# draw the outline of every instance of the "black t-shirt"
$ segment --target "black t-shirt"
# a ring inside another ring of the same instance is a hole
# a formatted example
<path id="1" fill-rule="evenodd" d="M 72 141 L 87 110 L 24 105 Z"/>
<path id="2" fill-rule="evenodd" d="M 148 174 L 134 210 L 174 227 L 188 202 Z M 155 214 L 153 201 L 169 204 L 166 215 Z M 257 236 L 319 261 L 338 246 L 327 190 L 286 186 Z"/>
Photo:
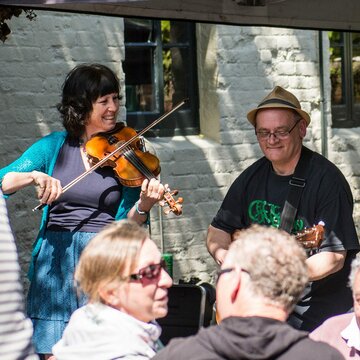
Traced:
<path id="1" fill-rule="evenodd" d="M 351 289 L 347 286 L 350 266 L 351 261 L 360 248 L 352 216 L 353 206 L 353 200 L 350 188 L 344 176 L 335 165 L 319 154 L 314 153 L 310 161 L 307 181 L 301 199 L 296 218 L 294 222 L 293 232 L 297 232 L 317 224 L 322 220 L 325 224 L 325 238 L 322 243 L 319 251 L 335 251 L 348 250 L 348 255 L 343 269 L 323 279 L 310 283 L 306 289 L 301 300 L 297 305 L 290 319 L 290 323 L 298 328 L 310 331 L 331 316 L 349 311 L 352 307 Z M 281 213 L 288 191 L 290 176 L 280 176 L 274 173 L 270 161 L 263 157 L 248 168 L 237 178 L 231 186 L 217 214 L 213 220 L 211 225 L 232 234 L 236 229 L 246 228 L 254 223 L 271 226 L 279 227 Z"/>

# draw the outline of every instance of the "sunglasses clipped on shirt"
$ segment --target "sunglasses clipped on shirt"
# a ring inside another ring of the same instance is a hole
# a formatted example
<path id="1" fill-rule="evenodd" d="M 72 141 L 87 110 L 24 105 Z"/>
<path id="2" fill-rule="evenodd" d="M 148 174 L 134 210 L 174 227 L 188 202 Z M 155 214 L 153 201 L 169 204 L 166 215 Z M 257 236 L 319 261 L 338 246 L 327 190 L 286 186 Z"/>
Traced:
<path id="1" fill-rule="evenodd" d="M 149 280 L 157 278 L 160 274 L 163 268 L 166 272 L 167 270 L 166 262 L 163 258 L 158 264 L 152 264 L 140 269 L 136 274 L 132 274 L 128 277 L 132 280 L 141 280 L 144 278 L 149 279 Z"/>

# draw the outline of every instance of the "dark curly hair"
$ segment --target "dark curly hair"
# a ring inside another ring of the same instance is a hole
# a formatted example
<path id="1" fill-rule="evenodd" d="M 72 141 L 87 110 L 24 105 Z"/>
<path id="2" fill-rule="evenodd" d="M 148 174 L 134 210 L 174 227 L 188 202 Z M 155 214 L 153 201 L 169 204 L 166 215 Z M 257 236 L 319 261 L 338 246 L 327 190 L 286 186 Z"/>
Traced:
<path id="1" fill-rule="evenodd" d="M 93 108 L 93 103 L 100 97 L 112 93 L 119 93 L 120 89 L 119 80 L 112 70 L 105 66 L 100 64 L 81 64 L 72 69 L 67 76 L 62 87 L 62 100 L 57 106 L 62 118 L 63 125 L 71 137 L 78 138 L 84 133 L 87 117 Z"/>

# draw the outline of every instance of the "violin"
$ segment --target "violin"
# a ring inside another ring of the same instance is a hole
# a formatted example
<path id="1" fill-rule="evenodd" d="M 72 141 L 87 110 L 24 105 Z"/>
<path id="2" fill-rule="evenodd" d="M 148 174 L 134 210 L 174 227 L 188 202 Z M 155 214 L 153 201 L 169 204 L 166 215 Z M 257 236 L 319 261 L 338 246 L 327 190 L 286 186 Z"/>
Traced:
<path id="1" fill-rule="evenodd" d="M 146 150 L 144 142 L 137 135 L 135 130 L 126 126 L 122 123 L 118 123 L 112 131 L 95 134 L 85 145 L 85 150 L 88 157 L 92 163 L 97 163 L 106 157 L 108 159 L 101 165 L 112 167 L 121 184 L 130 187 L 140 187 L 144 179 L 149 180 L 159 175 L 161 170 L 159 159 L 157 157 Z M 164 210 L 165 214 L 172 212 L 176 215 L 180 215 L 182 212 L 181 204 L 183 201 L 182 197 L 176 200 L 172 196 L 177 194 L 178 190 L 172 191 L 165 189 L 164 200 L 159 202 L 160 206 L 169 205 Z M 130 139 L 136 139 L 131 142 L 119 153 L 113 153 Z M 109 158 L 108 154 L 113 154 Z"/>
<path id="2" fill-rule="evenodd" d="M 112 167 L 122 185 L 130 187 L 140 187 L 145 177 L 150 179 L 159 175 L 161 169 L 159 159 L 154 155 L 146 151 L 144 143 L 140 138 L 136 138 L 133 142 L 123 149 L 121 153 L 117 153 L 110 157 L 102 166 L 108 166 Z M 118 123 L 115 128 L 110 132 L 98 133 L 94 135 L 86 142 L 85 147 L 86 154 L 92 163 L 96 163 L 111 153 L 125 142 L 133 137 L 137 134 L 135 130 L 126 126 L 122 123 Z"/>
<path id="3" fill-rule="evenodd" d="M 146 132 L 179 108 L 186 103 L 187 99 L 185 99 L 174 107 L 174 108 L 154 121 L 145 128 L 137 133 L 134 129 L 129 128 L 121 124 L 109 133 L 103 133 L 95 134 L 85 145 L 86 152 L 90 154 L 90 160 L 95 164 L 68 184 L 63 187 L 63 193 L 68 190 L 77 183 L 100 166 L 110 166 L 115 169 L 116 174 L 123 185 L 133 187 L 139 187 L 145 178 L 150 179 L 156 177 L 160 172 L 160 166 L 158 158 L 148 152 L 144 151 L 140 137 Z M 160 206 L 169 205 L 164 210 L 165 214 L 172 212 L 177 215 L 181 215 L 183 198 L 175 200 L 172 195 L 177 195 L 178 191 L 172 191 L 167 188 L 164 194 L 164 200 L 159 202 Z M 33 209 L 33 211 L 42 209 L 46 204 L 40 204 Z"/>

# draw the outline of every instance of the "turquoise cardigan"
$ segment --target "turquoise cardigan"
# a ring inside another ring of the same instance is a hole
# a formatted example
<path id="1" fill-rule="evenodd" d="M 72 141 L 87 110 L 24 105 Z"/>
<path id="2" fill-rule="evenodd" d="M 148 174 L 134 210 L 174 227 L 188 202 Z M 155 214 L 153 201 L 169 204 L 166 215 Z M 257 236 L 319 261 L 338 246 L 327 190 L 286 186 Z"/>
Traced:
<path id="1" fill-rule="evenodd" d="M 9 172 L 30 172 L 36 170 L 52 176 L 58 155 L 67 135 L 67 131 L 60 131 L 58 132 L 54 132 L 42 138 L 29 147 L 19 158 L 4 168 L 0 169 L 0 188 L 2 184 L 3 177 Z M 126 218 L 129 211 L 139 198 L 140 191 L 140 187 L 133 188 L 122 186 L 122 198 L 114 220 L 118 220 Z M 49 215 L 49 206 L 45 206 L 43 212 L 38 235 L 33 245 L 32 255 L 32 259 L 29 270 L 29 278 L 32 278 L 34 261 L 39 252 L 44 237 Z M 8 195 L 3 196 L 8 197 Z"/>

